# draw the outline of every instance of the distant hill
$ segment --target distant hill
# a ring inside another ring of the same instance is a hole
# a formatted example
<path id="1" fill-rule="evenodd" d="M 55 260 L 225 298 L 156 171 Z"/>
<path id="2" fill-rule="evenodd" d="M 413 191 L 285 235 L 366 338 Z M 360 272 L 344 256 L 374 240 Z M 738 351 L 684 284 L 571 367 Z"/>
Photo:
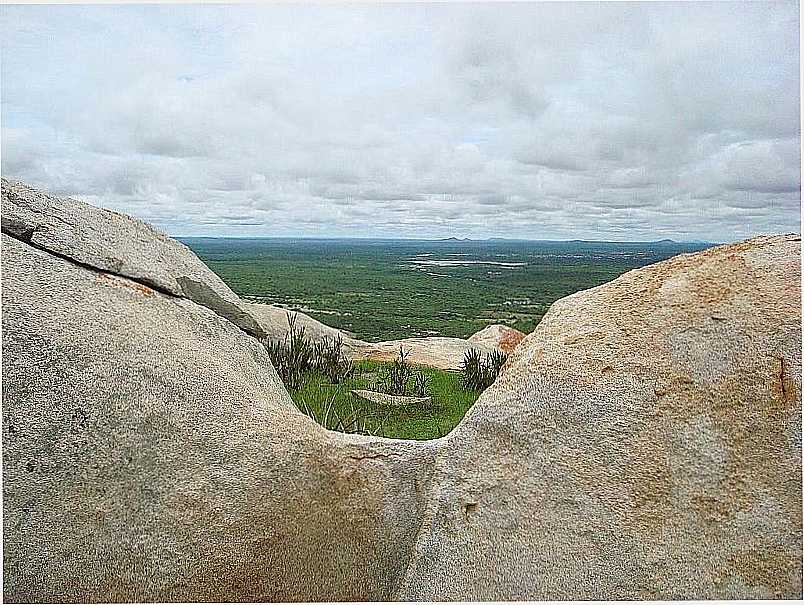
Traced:
<path id="1" fill-rule="evenodd" d="M 553 244 L 557 243 L 570 244 L 639 244 L 644 245 L 648 244 L 675 245 L 719 245 L 719 243 L 700 240 L 687 240 L 679 241 L 667 238 L 655 241 L 620 241 L 598 240 L 587 240 L 583 239 L 561 240 L 521 239 L 493 237 L 484 241 L 493 242 L 518 242 L 541 243 L 548 243 Z"/>

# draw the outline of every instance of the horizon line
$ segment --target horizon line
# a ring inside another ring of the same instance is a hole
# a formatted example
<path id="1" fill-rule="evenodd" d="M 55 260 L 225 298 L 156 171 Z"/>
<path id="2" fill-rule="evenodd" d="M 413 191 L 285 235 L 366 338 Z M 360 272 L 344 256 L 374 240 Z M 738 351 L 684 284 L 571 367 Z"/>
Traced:
<path id="1" fill-rule="evenodd" d="M 227 239 L 250 240 L 350 240 L 373 241 L 441 242 L 462 243 L 503 241 L 516 242 L 549 243 L 634 243 L 649 244 L 654 243 L 695 244 L 712 244 L 719 245 L 727 242 L 700 240 L 678 240 L 670 238 L 663 238 L 656 240 L 624 240 L 582 239 L 578 238 L 568 239 L 541 239 L 519 238 L 490 237 L 484 238 L 459 238 L 455 237 L 439 238 L 393 237 L 328 236 L 313 236 L 305 235 L 273 236 L 211 235 L 177 235 L 167 234 L 171 237 L 179 240 L 186 239 Z M 733 241 L 744 241 L 741 239 Z"/>

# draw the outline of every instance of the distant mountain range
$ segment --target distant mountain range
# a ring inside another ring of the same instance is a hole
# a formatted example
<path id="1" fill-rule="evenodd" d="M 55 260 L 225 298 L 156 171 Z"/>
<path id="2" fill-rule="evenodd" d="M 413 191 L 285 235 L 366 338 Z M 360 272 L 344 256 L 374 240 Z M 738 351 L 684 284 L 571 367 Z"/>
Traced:
<path id="1" fill-rule="evenodd" d="M 602 243 L 621 244 L 631 243 L 642 244 L 681 245 L 694 244 L 699 245 L 717 245 L 717 242 L 710 242 L 699 240 L 690 240 L 678 241 L 668 238 L 652 241 L 620 241 L 575 239 L 571 240 L 553 240 L 505 238 L 495 237 L 476 241 L 487 241 L 512 242 L 521 241 L 551 243 L 567 243 L 590 244 Z M 461 240 L 457 240 L 457 238 L 449 238 L 449 240 L 438 240 L 441 241 L 472 241 L 467 239 Z"/>
<path id="2" fill-rule="evenodd" d="M 636 241 L 584 240 L 583 239 L 563 240 L 513 238 L 494 237 L 477 239 L 452 237 L 438 239 L 418 238 L 401 238 L 379 237 L 374 238 L 356 237 L 316 237 L 294 236 L 188 236 L 172 235 L 180 241 L 209 240 L 219 239 L 224 240 L 232 239 L 243 240 L 276 240 L 297 241 L 301 240 L 320 241 L 350 241 L 354 240 L 403 242 L 408 241 L 451 243 L 523 242 L 532 243 L 565 244 L 629 244 L 652 245 L 698 245 L 711 246 L 718 245 L 723 242 L 711 242 L 699 240 L 691 240 L 679 241 L 671 239 L 665 239 L 653 241 Z"/>

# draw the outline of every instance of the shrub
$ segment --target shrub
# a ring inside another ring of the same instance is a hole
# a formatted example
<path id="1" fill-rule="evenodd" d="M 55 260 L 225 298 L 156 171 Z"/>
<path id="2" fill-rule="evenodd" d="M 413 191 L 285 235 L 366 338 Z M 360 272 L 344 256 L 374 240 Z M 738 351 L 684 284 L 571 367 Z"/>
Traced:
<path id="1" fill-rule="evenodd" d="M 420 370 L 416 372 L 406 359 L 409 354 L 400 345 L 399 355 L 375 383 L 374 390 L 392 395 L 426 397 L 431 396 L 431 389 L 430 380 L 427 374 Z"/>
<path id="2" fill-rule="evenodd" d="M 414 376 L 413 387 L 413 394 L 418 397 L 427 397 L 431 395 L 430 383 L 428 375 L 422 371 L 417 371 Z"/>
<path id="3" fill-rule="evenodd" d="M 323 374 L 334 384 L 338 384 L 352 375 L 354 371 L 354 364 L 343 354 L 343 340 L 340 334 L 336 337 L 324 337 L 323 341 L 315 345 L 315 367 Z"/>
<path id="4" fill-rule="evenodd" d="M 507 359 L 507 355 L 501 351 L 494 351 L 485 355 L 475 349 L 471 349 L 465 353 L 462 365 L 463 382 L 466 388 L 474 390 L 484 390 L 495 381 Z"/>
<path id="5" fill-rule="evenodd" d="M 475 349 L 471 349 L 465 353 L 462 365 L 463 383 L 466 388 L 474 390 L 480 390 L 484 387 L 485 379 L 484 370 L 481 353 Z"/>
<path id="6" fill-rule="evenodd" d="M 314 361 L 315 348 L 304 335 L 305 327 L 296 327 L 297 314 L 289 312 L 287 314 L 289 329 L 282 341 L 269 341 L 264 345 L 281 379 L 288 388 L 296 390 L 300 388 L 305 374 L 315 366 Z"/>
<path id="7" fill-rule="evenodd" d="M 352 376 L 354 369 L 353 363 L 343 354 L 343 340 L 341 336 L 324 338 L 321 343 L 313 343 L 305 336 L 305 328 L 297 325 L 298 314 L 287 312 L 289 330 L 281 341 L 269 341 L 264 345 L 285 386 L 293 390 L 300 389 L 306 374 L 313 370 L 318 370 L 335 385 Z"/>
<path id="8" fill-rule="evenodd" d="M 501 371 L 503 366 L 508 358 L 507 354 L 500 350 L 496 350 L 487 355 L 487 364 L 492 377 L 490 384 L 494 382 Z"/>
<path id="9" fill-rule="evenodd" d="M 380 383 L 378 383 L 378 389 L 388 394 L 406 396 L 407 390 L 408 382 L 413 373 L 411 366 L 406 360 L 407 354 L 400 345 L 399 353 L 399 357 L 389 366 Z"/>

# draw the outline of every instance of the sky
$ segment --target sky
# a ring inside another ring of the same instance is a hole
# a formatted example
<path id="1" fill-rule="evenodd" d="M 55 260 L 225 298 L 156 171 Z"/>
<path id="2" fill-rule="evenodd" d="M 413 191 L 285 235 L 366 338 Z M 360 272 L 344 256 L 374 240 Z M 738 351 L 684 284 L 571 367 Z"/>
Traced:
<path id="1" fill-rule="evenodd" d="M 0 6 L 2 175 L 139 217 L 176 236 L 215 236 L 586 239 L 632 241 L 661 239 L 731 241 L 762 233 L 800 232 L 799 6 L 795 3 L 621 3 L 203 6 Z"/>

